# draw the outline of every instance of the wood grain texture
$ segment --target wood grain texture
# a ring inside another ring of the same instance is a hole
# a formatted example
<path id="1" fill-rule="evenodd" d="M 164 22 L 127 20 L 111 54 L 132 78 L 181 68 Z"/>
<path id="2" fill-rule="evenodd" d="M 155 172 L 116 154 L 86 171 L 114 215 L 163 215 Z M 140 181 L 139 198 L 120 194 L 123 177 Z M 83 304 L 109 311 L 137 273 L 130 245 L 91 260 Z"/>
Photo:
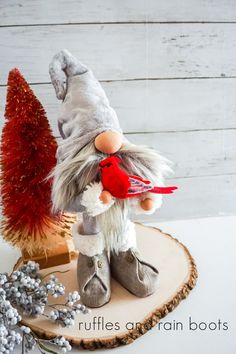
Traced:
<path id="1" fill-rule="evenodd" d="M 153 147 L 170 160 L 174 162 L 175 177 L 206 176 L 230 173 L 236 173 L 236 130 L 220 130 L 218 131 L 204 131 L 186 132 L 164 133 L 134 134 L 127 135 L 127 138 L 132 142 L 136 144 L 141 144 Z"/>
<path id="2" fill-rule="evenodd" d="M 159 279 L 158 290 L 151 295 L 141 299 L 133 295 L 122 287 L 117 281 L 111 280 L 112 295 L 109 303 L 102 307 L 93 309 L 90 313 L 85 316 L 75 316 L 75 323 L 72 328 L 55 326 L 51 321 L 46 320 L 42 315 L 34 318 L 28 316 L 22 316 L 22 324 L 30 327 L 35 334 L 42 338 L 47 339 L 55 338 L 57 336 L 63 336 L 72 343 L 85 349 L 94 350 L 104 348 L 113 348 L 118 346 L 131 343 L 156 325 L 161 319 L 174 310 L 181 300 L 186 298 L 191 290 L 195 287 L 198 274 L 195 262 L 187 248 L 175 238 L 155 228 L 141 225 L 135 225 L 137 236 L 137 244 L 143 259 L 145 259 L 158 269 L 159 273 Z M 77 257 L 70 264 L 54 267 L 49 270 L 57 274 L 59 282 L 63 283 L 68 292 L 72 292 L 78 289 L 77 278 L 81 274 L 78 272 Z M 101 318 L 104 319 L 104 326 L 93 326 L 94 321 Z M 63 297 L 58 300 L 52 299 L 49 303 L 59 303 L 65 300 Z M 19 259 L 14 269 L 18 270 L 23 261 Z M 43 276 L 47 275 L 49 271 L 48 269 L 41 272 Z M 113 325 L 114 318 L 118 327 Z M 130 323 L 135 324 L 131 330 Z M 105 324 L 109 322 L 109 328 Z"/>
<path id="3" fill-rule="evenodd" d="M 95 25 L 69 25 L 29 27 L 25 26 L 20 27 L 0 28 L 0 38 L 1 56 L 0 60 L 1 72 L 1 84 L 5 84 L 8 72 L 13 67 L 17 66 L 24 74 L 29 82 L 49 82 L 48 64 L 55 53 L 66 46 L 76 56 L 94 70 L 99 80 L 119 80 L 145 78 L 172 78 L 215 77 L 236 76 L 236 26 L 232 24 L 176 24 L 170 25 L 148 24 L 127 24 Z"/>
<path id="4" fill-rule="evenodd" d="M 159 22 L 186 21 L 236 21 L 236 4 L 234 0 L 170 0 L 166 1 L 158 0 L 122 0 L 118 1 L 114 0 L 72 0 L 66 1 L 66 6 L 64 0 L 52 0 L 48 1 L 42 0 L 21 0 L 20 2 L 13 0 L 1 0 L 0 5 L 0 25 L 48 24 L 67 23 L 120 22 L 134 22 L 155 21 Z"/>
<path id="5" fill-rule="evenodd" d="M 151 133 L 127 134 L 128 139 L 135 144 L 142 144 L 150 146 L 160 151 L 165 156 L 175 163 L 174 169 L 177 177 L 221 174 L 223 170 L 226 173 L 236 173 L 236 129 L 221 129 L 219 130 L 175 131 L 171 132 L 170 131 L 159 133 Z M 136 121 L 129 120 L 130 128 L 136 130 L 137 128 Z M 58 132 L 56 128 L 56 121 L 54 121 L 54 134 L 58 136 Z M 146 124 L 150 128 L 147 120 L 143 119 L 142 124 Z M 56 111 L 57 108 L 48 106 L 50 112 L 50 109 Z M 125 122 L 125 120 L 121 115 L 121 124 Z M 155 123 L 154 121 L 150 118 L 150 122 Z M 158 129 L 158 123 L 156 123 L 156 129 Z M 1 119 L 1 123 L 3 123 L 4 119 Z M 48 93 L 43 90 L 44 94 Z M 139 129 L 143 129 L 141 125 Z"/>
<path id="6" fill-rule="evenodd" d="M 155 0 L 67 0 L 33 0 L 0 0 L 0 85 L 5 86 L 9 69 L 18 67 L 29 83 L 33 83 L 33 89 L 46 109 L 54 134 L 58 135 L 56 124 L 57 114 L 60 105 L 49 82 L 48 64 L 55 53 L 65 47 L 94 70 L 96 76 L 100 79 L 129 139 L 135 143 L 151 145 L 173 161 L 176 180 L 169 181 L 180 185 L 180 190 L 168 200 L 153 218 L 159 217 L 160 220 L 235 213 L 236 183 L 236 119 L 236 2 L 232 0 L 171 0 L 167 1 Z M 6 87 L 0 87 L 0 130 L 3 123 L 3 111 Z"/>
<path id="7" fill-rule="evenodd" d="M 129 133 L 125 135 L 132 143 L 150 146 L 157 150 L 169 159 L 174 162 L 175 177 L 203 176 L 204 175 L 219 175 L 222 173 L 236 173 L 236 129 L 220 129 L 218 130 L 207 130 L 185 131 L 169 131 L 157 133 Z M 130 120 L 131 127 L 136 130 L 136 122 Z M 54 134 L 58 136 L 58 132 L 55 126 Z M 121 123 L 123 123 L 123 119 L 121 117 Z"/>
<path id="8" fill-rule="evenodd" d="M 136 132 L 154 132 L 195 130 L 236 128 L 236 80 L 232 79 L 199 80 L 168 80 L 138 81 L 112 82 L 103 82 L 102 84 L 108 96 L 112 106 L 114 107 L 118 115 L 123 129 L 125 133 Z M 57 124 L 57 118 L 61 102 L 56 99 L 52 84 L 43 84 L 41 85 L 32 85 L 33 90 L 45 108 L 55 135 L 58 135 Z M 0 128 L 3 122 L 4 108 L 6 92 L 6 87 L 0 87 Z"/>
<path id="9" fill-rule="evenodd" d="M 236 213 L 236 205 L 235 201 L 236 195 L 235 191 L 236 179 L 236 174 L 231 175 L 211 176 L 196 177 L 194 178 L 172 179 L 168 180 L 168 183 L 177 185 L 180 189 L 174 194 L 169 196 L 165 196 L 163 204 L 161 208 L 155 212 L 155 214 L 147 216 L 140 215 L 135 217 L 136 220 L 145 221 L 160 221 L 172 219 L 184 219 L 200 217 L 231 215 Z"/>

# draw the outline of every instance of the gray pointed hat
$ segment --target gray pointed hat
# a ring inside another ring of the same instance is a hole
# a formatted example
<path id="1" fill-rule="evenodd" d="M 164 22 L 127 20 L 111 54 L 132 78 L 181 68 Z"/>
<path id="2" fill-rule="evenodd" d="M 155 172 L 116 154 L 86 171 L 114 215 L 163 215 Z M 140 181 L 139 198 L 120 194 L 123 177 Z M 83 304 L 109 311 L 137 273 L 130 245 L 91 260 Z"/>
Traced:
<path id="1" fill-rule="evenodd" d="M 58 150 L 61 159 L 65 158 L 76 150 L 77 152 L 94 139 L 99 134 L 105 131 L 116 131 L 122 133 L 116 113 L 110 105 L 106 95 L 102 87 L 98 81 L 94 76 L 91 70 L 89 70 L 84 73 L 67 78 L 67 92 L 61 107 L 61 110 L 58 122 L 60 132 L 64 140 L 63 141 Z"/>

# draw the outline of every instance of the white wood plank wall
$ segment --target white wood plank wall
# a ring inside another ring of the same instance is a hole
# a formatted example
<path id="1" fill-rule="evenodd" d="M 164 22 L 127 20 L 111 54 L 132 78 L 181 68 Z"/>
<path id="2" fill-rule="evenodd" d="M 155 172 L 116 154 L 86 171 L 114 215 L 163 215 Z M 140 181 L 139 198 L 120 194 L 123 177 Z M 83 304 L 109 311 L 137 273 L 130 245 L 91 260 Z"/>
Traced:
<path id="1" fill-rule="evenodd" d="M 131 141 L 153 146 L 174 162 L 175 173 L 168 183 L 176 183 L 180 188 L 177 194 L 165 198 L 165 202 L 161 210 L 148 220 L 176 219 L 217 215 L 232 214 L 236 212 L 236 0 L 230 0 L 73 0 L 0 0 L 0 128 L 3 125 L 7 75 L 11 68 L 18 67 L 26 78 L 45 107 L 55 134 L 57 137 L 56 118 L 60 103 L 56 99 L 49 81 L 48 64 L 55 53 L 62 48 L 67 48 L 85 63 L 92 68 L 106 90 L 112 104 L 117 111 L 124 130 Z"/>

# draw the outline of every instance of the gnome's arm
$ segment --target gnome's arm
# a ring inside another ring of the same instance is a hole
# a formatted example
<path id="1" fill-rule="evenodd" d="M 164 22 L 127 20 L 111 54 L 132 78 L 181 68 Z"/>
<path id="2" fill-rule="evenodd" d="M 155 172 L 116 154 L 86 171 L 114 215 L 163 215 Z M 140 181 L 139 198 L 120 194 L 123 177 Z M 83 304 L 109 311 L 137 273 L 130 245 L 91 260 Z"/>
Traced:
<path id="1" fill-rule="evenodd" d="M 68 212 L 86 212 L 90 216 L 96 216 L 106 211 L 113 205 L 115 200 L 112 198 L 107 198 L 107 200 L 102 201 L 101 195 L 103 195 L 103 187 L 101 182 L 95 182 L 88 185 L 82 193 L 74 197 L 64 208 Z"/>
<path id="2" fill-rule="evenodd" d="M 157 209 L 161 207 L 162 203 L 162 195 L 160 194 L 155 194 L 147 192 L 139 196 L 132 198 L 129 199 L 129 204 L 131 208 L 132 211 L 136 214 L 153 214 Z"/>
<path id="3" fill-rule="evenodd" d="M 89 216 L 95 216 L 101 214 L 106 211 L 114 204 L 115 200 L 116 199 L 110 198 L 109 197 L 106 201 L 105 198 L 102 198 L 103 192 L 103 187 L 101 182 L 94 182 L 87 186 L 81 197 L 81 203 L 85 208 Z"/>

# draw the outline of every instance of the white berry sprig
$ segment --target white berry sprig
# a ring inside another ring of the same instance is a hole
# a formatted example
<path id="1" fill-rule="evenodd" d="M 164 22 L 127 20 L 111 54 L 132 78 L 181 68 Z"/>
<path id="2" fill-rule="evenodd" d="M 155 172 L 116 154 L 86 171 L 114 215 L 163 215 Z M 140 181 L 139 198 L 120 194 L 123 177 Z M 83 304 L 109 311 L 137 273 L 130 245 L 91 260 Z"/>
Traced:
<path id="1" fill-rule="evenodd" d="M 39 339 L 36 334 L 27 327 L 20 324 L 22 319 L 21 313 L 27 316 L 35 316 L 42 315 L 62 326 L 68 327 L 73 325 L 77 314 L 85 314 L 89 312 L 88 308 L 82 304 L 79 304 L 80 297 L 77 291 L 72 292 L 67 295 L 65 303 L 57 304 L 48 304 L 48 297 L 51 296 L 57 298 L 65 294 L 65 288 L 63 284 L 58 281 L 54 274 L 48 274 L 42 277 L 39 272 L 39 265 L 32 261 L 30 261 L 17 270 L 8 275 L 7 273 L 0 273 L 0 354 L 8 354 L 14 351 L 17 346 L 21 345 L 22 350 L 22 354 L 28 353 L 37 347 L 41 353 L 48 352 L 52 354 L 57 354 L 50 346 L 55 346 L 63 352 L 71 351 L 70 343 L 63 337 L 58 337 L 48 340 Z"/>

